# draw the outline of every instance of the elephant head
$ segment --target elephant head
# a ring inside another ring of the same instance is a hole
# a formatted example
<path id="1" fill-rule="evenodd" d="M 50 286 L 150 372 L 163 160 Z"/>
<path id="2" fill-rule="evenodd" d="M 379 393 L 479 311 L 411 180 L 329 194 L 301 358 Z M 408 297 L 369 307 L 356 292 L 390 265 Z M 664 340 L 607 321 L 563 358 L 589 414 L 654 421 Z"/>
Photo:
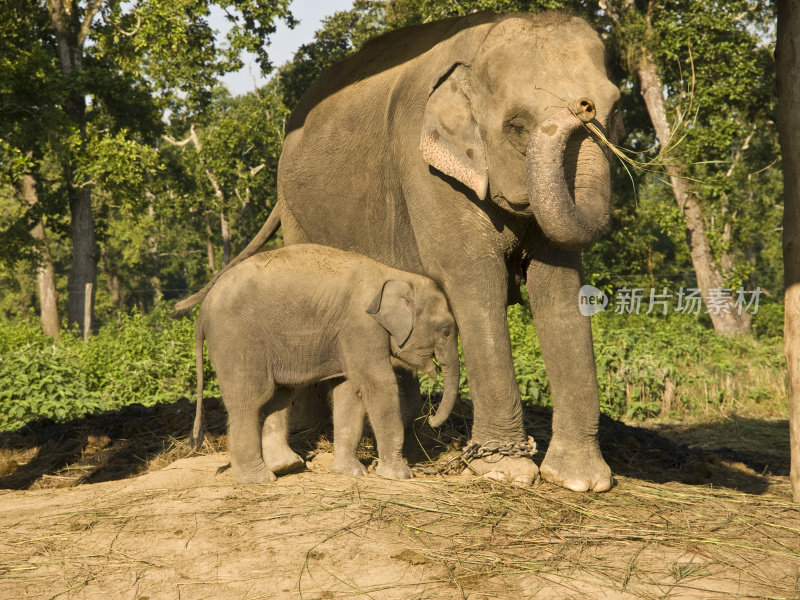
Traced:
<path id="1" fill-rule="evenodd" d="M 581 19 L 553 13 L 543 17 L 511 17 L 495 23 L 473 56 L 460 58 L 435 80 L 423 114 L 420 147 L 424 160 L 435 169 L 467 186 L 482 200 L 491 200 L 503 209 L 534 216 L 543 233 L 552 243 L 567 249 L 584 249 L 597 241 L 608 225 L 611 209 L 610 152 L 585 125 L 592 123 L 614 143 L 623 131 L 618 109 L 619 91 L 607 78 L 603 45 L 593 30 Z"/>
<path id="2" fill-rule="evenodd" d="M 444 389 L 443 398 L 436 413 L 428 419 L 433 428 L 442 425 L 449 415 L 457 399 L 460 371 L 458 348 L 458 331 L 444 295 L 431 280 L 420 280 L 413 285 L 403 280 L 387 280 L 366 310 L 390 333 L 392 354 L 411 367 L 425 371 L 433 379 L 437 379 L 437 371 L 433 360 L 434 356 L 441 367 Z"/>

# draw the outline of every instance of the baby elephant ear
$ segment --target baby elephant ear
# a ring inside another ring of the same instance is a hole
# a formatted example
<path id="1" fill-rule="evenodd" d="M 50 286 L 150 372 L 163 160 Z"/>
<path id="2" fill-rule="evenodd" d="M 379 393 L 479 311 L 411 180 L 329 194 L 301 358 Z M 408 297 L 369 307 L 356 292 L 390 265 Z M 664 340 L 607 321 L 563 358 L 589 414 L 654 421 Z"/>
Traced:
<path id="1" fill-rule="evenodd" d="M 428 99 L 424 113 L 420 147 L 424 160 L 432 167 L 445 174 L 456 179 L 474 191 L 480 199 L 485 199 L 488 187 L 488 171 L 484 143 L 474 116 L 472 104 L 469 98 L 470 87 L 468 67 L 458 63 L 434 90 Z"/>
<path id="2" fill-rule="evenodd" d="M 402 348 L 410 336 L 413 328 L 414 312 L 411 302 L 412 289 L 408 283 L 398 280 L 386 280 L 380 290 L 365 311 L 372 315 L 390 334 L 398 346 Z"/>

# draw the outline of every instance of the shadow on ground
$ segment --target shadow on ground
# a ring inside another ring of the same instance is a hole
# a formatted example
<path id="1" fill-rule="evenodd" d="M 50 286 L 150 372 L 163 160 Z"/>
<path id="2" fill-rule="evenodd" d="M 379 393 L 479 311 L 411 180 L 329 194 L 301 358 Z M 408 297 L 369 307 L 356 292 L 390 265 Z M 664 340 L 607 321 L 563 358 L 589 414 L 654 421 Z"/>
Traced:
<path id="1" fill-rule="evenodd" d="M 68 486 L 127 478 L 194 453 L 187 440 L 194 415 L 194 403 L 184 398 L 174 403 L 149 407 L 135 405 L 62 423 L 46 420 L 36 421 L 15 432 L 0 433 L 0 489 L 21 489 Z M 695 426 L 633 426 L 602 416 L 600 424 L 600 441 L 603 453 L 615 474 L 660 483 L 672 481 L 693 485 L 721 486 L 753 494 L 764 493 L 770 487 L 769 475 L 786 476 L 789 471 L 788 422 L 737 418 L 727 422 L 706 423 Z M 453 450 L 465 445 L 469 429 L 469 407 L 460 405 L 437 438 L 423 428 L 407 436 L 406 455 L 411 463 L 441 461 L 454 455 Z M 203 453 L 215 452 L 225 449 L 226 415 L 220 399 L 208 398 L 204 403 L 207 432 Z M 544 407 L 528 407 L 525 412 L 526 428 L 535 438 L 538 446 L 537 462 L 541 462 L 551 437 L 552 409 Z M 320 426 L 293 434 L 291 442 L 295 450 L 306 455 L 317 448 L 319 441 L 332 439 L 329 421 Z M 361 457 L 368 463 L 371 459 L 370 443 Z M 760 442 L 748 446 L 749 438 Z"/>
<path id="2" fill-rule="evenodd" d="M 714 485 L 753 494 L 765 493 L 771 485 L 770 476 L 788 476 L 790 468 L 788 422 L 734 417 L 727 420 L 692 425 L 644 423 L 640 426 L 627 424 L 601 414 L 599 437 L 603 455 L 616 475 L 660 483 L 672 481 L 692 485 Z M 536 462 L 540 463 L 546 452 L 551 438 L 552 407 L 525 407 L 525 430 L 534 436 L 537 446 Z M 470 424 L 467 418 L 454 416 L 448 424 L 459 434 L 466 436 Z"/>
<path id="3" fill-rule="evenodd" d="M 184 456 L 191 452 L 187 439 L 194 416 L 195 404 L 183 397 L 175 403 L 147 407 L 140 404 L 129 405 L 118 410 L 99 413 L 61 423 L 46 419 L 33 422 L 16 431 L 0 433 L 0 489 L 22 489 L 46 487 L 66 487 L 80 483 L 92 483 L 126 478 L 147 470 L 153 460 L 162 455 L 177 453 Z M 209 398 L 203 401 L 209 442 L 212 446 L 225 432 L 226 417 L 220 399 Z"/>

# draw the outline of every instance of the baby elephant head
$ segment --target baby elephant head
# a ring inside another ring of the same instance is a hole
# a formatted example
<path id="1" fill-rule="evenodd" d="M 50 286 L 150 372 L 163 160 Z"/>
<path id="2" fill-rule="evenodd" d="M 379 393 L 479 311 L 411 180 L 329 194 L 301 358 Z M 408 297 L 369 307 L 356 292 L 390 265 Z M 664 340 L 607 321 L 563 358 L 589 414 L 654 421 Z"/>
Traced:
<path id="1" fill-rule="evenodd" d="M 366 310 L 390 333 L 392 354 L 412 367 L 423 370 L 436 380 L 437 372 L 433 359 L 434 355 L 440 366 L 444 385 L 443 398 L 435 415 L 429 418 L 430 426 L 440 427 L 450 414 L 457 398 L 459 378 L 458 334 L 455 321 L 449 309 L 445 296 L 432 281 L 428 280 L 413 285 L 403 280 L 386 280 Z"/>

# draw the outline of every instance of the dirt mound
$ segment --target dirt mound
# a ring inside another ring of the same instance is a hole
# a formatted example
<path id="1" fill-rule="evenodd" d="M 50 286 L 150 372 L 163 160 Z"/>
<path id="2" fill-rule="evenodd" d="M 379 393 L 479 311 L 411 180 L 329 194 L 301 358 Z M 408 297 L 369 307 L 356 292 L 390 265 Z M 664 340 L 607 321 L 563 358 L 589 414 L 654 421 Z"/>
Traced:
<path id="1" fill-rule="evenodd" d="M 224 453 L 182 459 L 162 469 L 133 478 L 68 488 L 0 492 L 0 597 L 9 598 L 381 598 L 672 598 L 797 597 L 800 513 L 785 499 L 675 484 L 655 484 L 624 478 L 607 494 L 572 494 L 545 484 L 526 488 L 458 477 L 389 482 L 375 477 L 355 478 L 327 473 L 327 453 L 319 453 L 306 472 L 286 476 L 271 485 L 234 486 Z"/>
<path id="2" fill-rule="evenodd" d="M 225 413 L 213 400 L 208 406 L 209 440 L 202 455 L 193 454 L 186 442 L 194 405 L 185 401 L 165 407 L 133 407 L 65 424 L 39 423 L 0 438 L 6 471 L 0 493 L 0 598 L 432 598 L 668 598 L 800 597 L 800 511 L 788 499 L 788 451 L 742 450 L 733 437 L 728 448 L 705 448 L 680 442 L 680 436 L 602 419 L 602 447 L 618 477 L 616 487 L 606 494 L 574 494 L 544 483 L 523 488 L 462 476 L 425 476 L 403 482 L 335 475 L 326 470 L 331 459 L 326 428 L 301 432 L 291 440 L 295 449 L 310 456 L 309 469 L 263 486 L 235 486 L 223 448 Z M 439 438 L 419 430 L 409 437 L 409 460 L 429 470 L 456 455 L 470 423 L 457 415 Z M 537 408 L 526 415 L 542 454 L 549 440 L 549 411 Z M 374 455 L 367 439 L 361 456 L 368 465 Z"/>

